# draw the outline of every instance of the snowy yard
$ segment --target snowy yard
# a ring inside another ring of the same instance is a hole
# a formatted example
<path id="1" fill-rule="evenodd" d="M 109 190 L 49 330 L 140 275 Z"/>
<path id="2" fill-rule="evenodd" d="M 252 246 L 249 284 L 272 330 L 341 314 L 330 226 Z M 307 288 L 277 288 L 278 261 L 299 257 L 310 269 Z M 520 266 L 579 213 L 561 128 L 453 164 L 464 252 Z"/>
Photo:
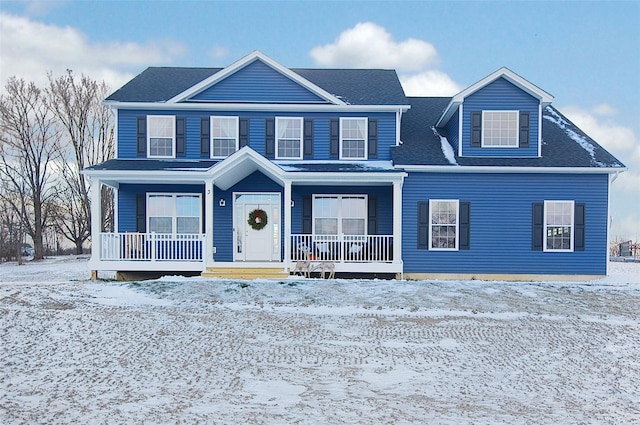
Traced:
<path id="1" fill-rule="evenodd" d="M 173 278 L 137 283 L 87 281 L 86 259 L 59 257 L 37 264 L 0 264 L 0 424 L 72 423 L 85 424 L 121 423 L 302 424 L 610 424 L 640 423 L 640 264 L 611 263 L 611 276 L 598 281 L 578 283 L 539 283 L 337 280 L 233 281 Z"/>

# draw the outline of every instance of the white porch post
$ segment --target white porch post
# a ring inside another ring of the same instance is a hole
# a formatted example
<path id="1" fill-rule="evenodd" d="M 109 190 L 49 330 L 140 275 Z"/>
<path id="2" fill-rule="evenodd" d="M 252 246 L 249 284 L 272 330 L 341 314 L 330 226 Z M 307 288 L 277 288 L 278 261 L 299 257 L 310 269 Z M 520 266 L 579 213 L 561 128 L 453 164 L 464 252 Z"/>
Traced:
<path id="1" fill-rule="evenodd" d="M 289 270 L 291 263 L 291 224 L 292 196 L 291 181 L 287 178 L 284 183 L 284 206 L 283 210 L 284 214 L 284 249 L 285 251 L 283 259 L 284 258 L 285 267 Z"/>
<path id="2" fill-rule="evenodd" d="M 95 265 L 100 261 L 101 255 L 101 193 L 102 181 L 98 179 L 94 179 L 90 188 L 91 210 L 91 263 Z M 92 278 L 97 278 L 97 270 L 91 270 Z"/>
<path id="3" fill-rule="evenodd" d="M 393 182 L 393 243 L 393 263 L 402 263 L 402 219 L 403 215 L 402 210 L 402 204 L 403 200 L 402 193 L 402 186 L 403 180 Z"/>
<path id="4" fill-rule="evenodd" d="M 213 258 L 214 236 L 213 214 L 214 204 L 214 184 L 213 180 L 205 180 L 205 240 L 203 250 L 204 267 L 213 266 L 214 259 Z"/>

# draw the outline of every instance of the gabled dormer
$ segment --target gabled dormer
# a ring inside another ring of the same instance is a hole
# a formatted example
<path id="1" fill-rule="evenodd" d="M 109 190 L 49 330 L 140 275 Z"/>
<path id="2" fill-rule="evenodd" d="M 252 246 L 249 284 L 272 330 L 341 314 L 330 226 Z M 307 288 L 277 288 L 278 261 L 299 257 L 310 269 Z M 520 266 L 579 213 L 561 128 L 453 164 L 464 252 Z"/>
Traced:
<path id="1" fill-rule="evenodd" d="M 542 108 L 552 103 L 553 97 L 549 94 L 508 69 L 504 67 L 457 94 L 451 100 L 435 126 L 444 129 L 459 157 L 541 157 L 541 144 Z"/>

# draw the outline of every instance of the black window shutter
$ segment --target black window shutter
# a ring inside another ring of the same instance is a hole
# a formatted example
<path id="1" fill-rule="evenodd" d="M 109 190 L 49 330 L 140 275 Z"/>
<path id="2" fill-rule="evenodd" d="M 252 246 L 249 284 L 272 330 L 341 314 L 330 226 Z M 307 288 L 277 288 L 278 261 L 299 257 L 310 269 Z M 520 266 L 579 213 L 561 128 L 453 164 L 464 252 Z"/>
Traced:
<path id="1" fill-rule="evenodd" d="M 574 251 L 585 251 L 585 241 L 586 237 L 585 230 L 585 203 L 575 203 L 574 208 Z"/>
<path id="2" fill-rule="evenodd" d="M 147 120 L 146 116 L 137 117 L 137 133 L 136 131 L 137 139 L 137 144 L 136 155 L 140 157 L 146 157 L 147 153 L 146 154 L 147 142 Z"/>
<path id="3" fill-rule="evenodd" d="M 378 120 L 368 120 L 368 157 L 369 159 L 373 158 L 377 158 L 378 154 Z"/>
<path id="4" fill-rule="evenodd" d="M 339 137 L 340 125 L 338 119 L 333 119 L 329 121 L 330 127 L 330 141 L 329 139 L 330 145 L 329 154 L 330 158 L 339 158 Z"/>
<path id="5" fill-rule="evenodd" d="M 529 147 L 530 141 L 529 143 L 530 129 L 530 113 L 527 111 L 520 111 L 519 122 L 519 147 L 524 148 Z"/>
<path id="6" fill-rule="evenodd" d="M 186 157 L 186 121 L 184 117 L 176 117 L 176 157 Z"/>
<path id="7" fill-rule="evenodd" d="M 200 157 L 210 158 L 210 121 L 209 117 L 201 117 L 200 134 Z"/>
<path id="8" fill-rule="evenodd" d="M 136 197 L 136 231 L 142 233 L 146 233 L 146 194 L 137 194 Z"/>
<path id="9" fill-rule="evenodd" d="M 422 201 L 418 203 L 418 249 L 428 249 L 428 244 L 429 220 L 429 201 Z"/>
<path id="10" fill-rule="evenodd" d="M 302 198 L 302 234 L 312 234 L 312 196 L 306 196 Z"/>
<path id="11" fill-rule="evenodd" d="M 265 119 L 265 156 L 268 158 L 275 158 L 275 119 Z"/>
<path id="12" fill-rule="evenodd" d="M 368 228 L 367 230 L 369 235 L 378 235 L 377 212 L 377 198 L 375 197 L 369 196 L 368 201 Z"/>
<path id="13" fill-rule="evenodd" d="M 240 118 L 239 121 L 239 148 L 250 145 L 249 144 L 249 118 Z"/>
<path id="14" fill-rule="evenodd" d="M 544 234 L 543 227 L 544 205 L 543 203 L 533 203 L 532 210 L 532 251 L 543 251 L 543 238 Z"/>
<path id="15" fill-rule="evenodd" d="M 313 133 L 314 135 L 313 126 L 313 119 L 304 119 L 303 142 L 303 150 L 304 158 L 307 159 L 313 158 Z"/>
<path id="16" fill-rule="evenodd" d="M 459 202 L 459 250 L 470 250 L 470 202 Z"/>
<path id="17" fill-rule="evenodd" d="M 472 111 L 471 114 L 471 147 L 481 147 L 482 123 L 482 111 Z"/>

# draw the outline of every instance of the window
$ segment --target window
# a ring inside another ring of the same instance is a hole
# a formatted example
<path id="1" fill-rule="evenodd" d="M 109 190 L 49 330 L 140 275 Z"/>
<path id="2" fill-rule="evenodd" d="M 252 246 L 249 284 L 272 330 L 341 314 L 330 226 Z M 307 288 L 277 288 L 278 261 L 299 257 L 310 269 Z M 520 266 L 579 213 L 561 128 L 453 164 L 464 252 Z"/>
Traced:
<path id="1" fill-rule="evenodd" d="M 482 111 L 482 147 L 519 147 L 519 142 L 518 138 L 519 130 L 519 111 Z"/>
<path id="2" fill-rule="evenodd" d="M 545 237 L 544 248 L 545 251 L 573 251 L 574 247 L 574 201 L 544 201 L 544 233 Z"/>
<path id="3" fill-rule="evenodd" d="M 211 116 L 211 150 L 213 158 L 220 158 L 229 156 L 238 149 L 238 117 L 233 117 Z"/>
<path id="4" fill-rule="evenodd" d="M 202 209 L 200 194 L 148 194 L 147 201 L 148 231 L 152 232 L 168 234 L 191 234 L 200 233 Z"/>
<path id="5" fill-rule="evenodd" d="M 339 234 L 354 235 L 366 235 L 367 207 L 367 197 L 363 195 L 318 195 L 314 197 L 314 206 L 313 210 L 314 218 L 314 234 L 327 235 L 335 235 Z"/>
<path id="6" fill-rule="evenodd" d="M 340 118 L 340 146 L 341 158 L 346 159 L 367 159 L 366 151 L 367 129 L 367 118 Z"/>
<path id="7" fill-rule="evenodd" d="M 458 250 L 459 210 L 459 200 L 430 200 L 429 205 L 429 250 Z"/>
<path id="8" fill-rule="evenodd" d="M 175 145 L 175 116 L 147 116 L 148 157 L 171 158 L 175 157 L 174 147 Z"/>
<path id="9" fill-rule="evenodd" d="M 302 155 L 303 131 L 303 118 L 291 118 L 277 117 L 275 125 L 276 135 L 276 158 L 281 159 L 301 159 Z"/>

